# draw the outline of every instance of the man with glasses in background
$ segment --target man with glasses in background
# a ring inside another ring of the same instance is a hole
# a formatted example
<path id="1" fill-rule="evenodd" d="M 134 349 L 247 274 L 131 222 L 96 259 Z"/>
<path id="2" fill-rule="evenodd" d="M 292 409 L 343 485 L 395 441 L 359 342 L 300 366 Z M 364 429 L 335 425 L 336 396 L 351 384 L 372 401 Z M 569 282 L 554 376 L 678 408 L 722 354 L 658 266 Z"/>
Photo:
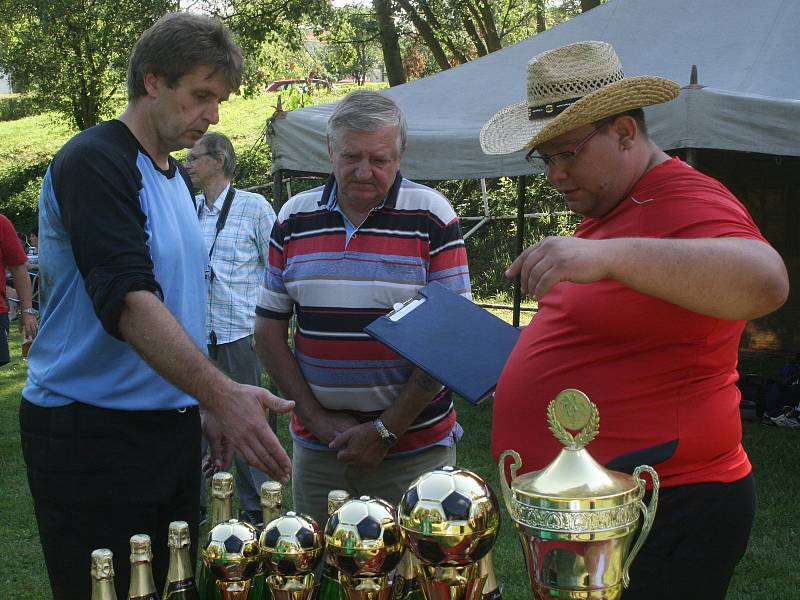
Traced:
<path id="1" fill-rule="evenodd" d="M 186 168 L 194 186 L 204 191 L 197 198 L 197 213 L 210 260 L 207 273 L 206 340 L 209 356 L 221 370 L 238 383 L 261 386 L 261 366 L 252 346 L 255 309 L 263 273 L 268 260 L 270 233 L 276 218 L 273 208 L 262 195 L 234 188 L 231 183 L 236 167 L 236 155 L 230 140 L 220 133 L 210 132 L 200 138 L 187 155 Z M 240 507 L 240 518 L 256 525 L 261 523 L 260 486 L 268 477 L 244 461 L 236 454 L 235 459 L 237 489 Z M 205 486 L 201 486 L 201 521 L 206 516 Z"/>
<path id="2" fill-rule="evenodd" d="M 548 237 L 525 250 L 509 267 L 507 277 L 521 276 L 522 291 L 538 301 L 538 314 L 522 334 L 505 367 L 495 393 L 492 446 L 495 457 L 508 448 L 519 451 L 525 470 L 541 470 L 559 453 L 559 444 L 547 430 L 546 406 L 562 389 L 579 388 L 598 406 L 603 426 L 590 448 L 593 457 L 610 468 L 629 472 L 640 463 L 653 465 L 661 480 L 661 494 L 653 528 L 631 569 L 631 584 L 623 599 L 690 597 L 722 600 L 735 567 L 746 548 L 755 507 L 755 492 L 750 462 L 742 446 L 736 369 L 738 345 L 746 321 L 779 309 L 788 295 L 788 277 L 781 257 L 765 240 L 744 207 L 723 185 L 664 152 L 648 137 L 642 107 L 673 100 L 680 86 L 661 77 L 625 77 L 613 47 L 603 42 L 581 42 L 539 54 L 528 63 L 528 100 L 500 110 L 482 127 L 481 144 L 486 154 L 505 154 L 527 149 L 572 211 L 584 217 L 572 237 Z"/>

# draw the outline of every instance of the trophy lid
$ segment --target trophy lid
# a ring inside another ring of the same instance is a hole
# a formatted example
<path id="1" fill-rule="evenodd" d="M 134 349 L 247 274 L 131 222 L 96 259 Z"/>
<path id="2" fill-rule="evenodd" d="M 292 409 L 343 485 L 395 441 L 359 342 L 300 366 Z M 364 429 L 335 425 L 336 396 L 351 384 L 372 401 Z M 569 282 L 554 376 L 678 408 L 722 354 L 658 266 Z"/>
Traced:
<path id="1" fill-rule="evenodd" d="M 575 511 L 622 506 L 637 501 L 641 493 L 640 486 L 631 475 L 607 469 L 594 460 L 585 447 L 599 433 L 599 414 L 597 408 L 582 391 L 574 389 L 568 389 L 561 392 L 548 404 L 547 415 L 550 431 L 565 446 L 554 460 L 542 470 L 526 474 L 512 479 L 511 490 L 514 500 L 523 505 L 542 508 Z M 512 465 L 512 478 L 519 465 Z M 568 430 L 580 430 L 574 436 Z"/>

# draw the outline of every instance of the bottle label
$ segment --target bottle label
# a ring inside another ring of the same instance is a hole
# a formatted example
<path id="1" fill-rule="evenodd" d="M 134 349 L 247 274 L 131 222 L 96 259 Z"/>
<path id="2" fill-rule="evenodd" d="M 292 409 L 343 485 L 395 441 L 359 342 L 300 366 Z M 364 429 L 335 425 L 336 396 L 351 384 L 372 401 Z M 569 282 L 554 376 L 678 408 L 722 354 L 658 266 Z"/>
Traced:
<path id="1" fill-rule="evenodd" d="M 192 577 L 189 579 L 168 583 L 162 600 L 199 600 L 198 590 Z"/>

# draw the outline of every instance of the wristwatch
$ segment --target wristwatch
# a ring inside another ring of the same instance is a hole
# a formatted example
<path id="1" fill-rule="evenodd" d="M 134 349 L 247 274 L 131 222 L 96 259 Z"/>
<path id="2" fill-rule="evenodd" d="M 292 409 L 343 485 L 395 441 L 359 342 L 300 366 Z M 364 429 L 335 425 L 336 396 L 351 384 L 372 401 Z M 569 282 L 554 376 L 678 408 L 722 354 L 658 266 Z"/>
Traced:
<path id="1" fill-rule="evenodd" d="M 378 418 L 373 421 L 373 425 L 374 425 L 382 441 L 388 448 L 392 447 L 396 444 L 398 440 L 397 436 L 390 431 L 386 427 L 380 418 Z"/>
<path id="2" fill-rule="evenodd" d="M 22 308 L 19 312 L 27 314 L 30 314 L 35 316 L 37 313 L 35 309 L 31 307 L 27 308 Z"/>

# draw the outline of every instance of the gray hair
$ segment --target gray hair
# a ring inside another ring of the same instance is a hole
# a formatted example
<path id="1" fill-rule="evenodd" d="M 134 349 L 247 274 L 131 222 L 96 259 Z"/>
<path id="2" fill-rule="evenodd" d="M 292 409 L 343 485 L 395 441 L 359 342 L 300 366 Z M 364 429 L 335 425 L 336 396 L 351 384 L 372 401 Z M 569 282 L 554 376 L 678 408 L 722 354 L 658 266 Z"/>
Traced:
<path id="1" fill-rule="evenodd" d="M 328 120 L 326 133 L 328 141 L 334 150 L 343 132 L 371 132 L 387 127 L 395 127 L 397 132 L 397 150 L 399 157 L 403 154 L 406 148 L 407 127 L 405 118 L 396 103 L 389 97 L 379 92 L 367 90 L 357 90 L 348 94 L 338 105 Z"/>
<path id="2" fill-rule="evenodd" d="M 228 138 L 222 134 L 215 132 L 210 132 L 203 135 L 198 141 L 202 142 L 204 150 L 211 155 L 215 156 L 222 154 L 224 158 L 223 165 L 223 173 L 228 179 L 232 179 L 234 173 L 236 168 L 236 155 L 232 144 Z"/>
<path id="3" fill-rule="evenodd" d="M 165 77 L 168 86 L 173 87 L 179 79 L 201 65 L 211 68 L 214 73 L 220 73 L 232 92 L 240 86 L 243 67 L 241 51 L 230 32 L 219 20 L 188 13 L 170 13 L 162 17 L 144 32 L 134 46 L 128 65 L 127 80 L 128 99 L 133 100 L 146 95 L 144 77 L 149 73 Z"/>

